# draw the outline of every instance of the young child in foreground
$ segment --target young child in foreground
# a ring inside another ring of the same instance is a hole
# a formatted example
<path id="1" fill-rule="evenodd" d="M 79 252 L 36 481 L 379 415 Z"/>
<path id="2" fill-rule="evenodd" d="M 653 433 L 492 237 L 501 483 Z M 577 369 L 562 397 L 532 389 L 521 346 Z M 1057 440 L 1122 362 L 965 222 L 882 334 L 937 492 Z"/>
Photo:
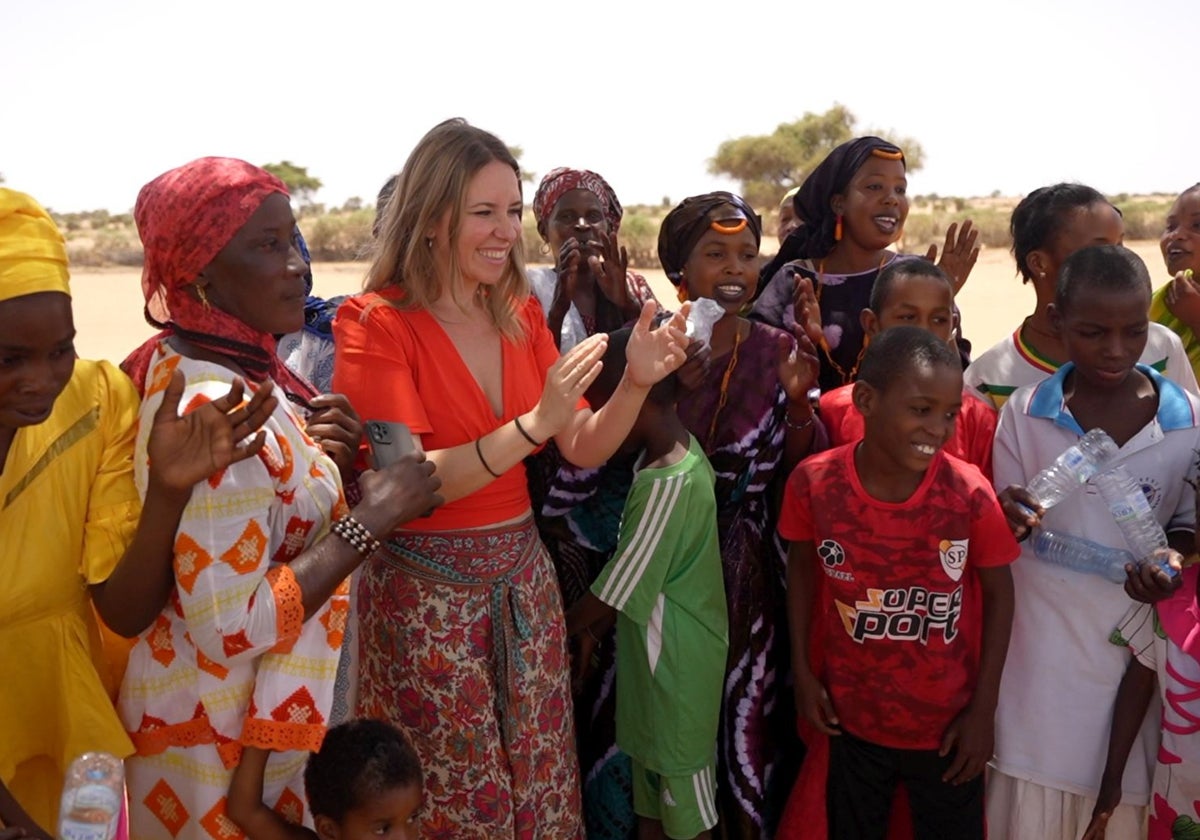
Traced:
<path id="1" fill-rule="evenodd" d="M 954 304 L 954 281 L 940 268 L 922 257 L 893 261 L 880 272 L 873 285 L 868 308 L 862 311 L 860 319 L 868 344 L 882 331 L 896 326 L 911 326 L 923 328 L 952 346 L 958 318 Z M 997 415 L 993 406 L 978 397 L 973 389 L 964 388 L 962 404 L 953 434 L 944 446 L 947 453 L 976 466 L 990 480 L 992 471 L 992 447 Z M 822 393 L 820 400 L 820 414 L 833 447 L 856 442 L 863 437 L 864 422 L 853 401 L 853 383 Z"/>
<path id="2" fill-rule="evenodd" d="M 1200 837 L 1200 716 L 1200 646 L 1197 595 L 1198 566 L 1191 566 L 1183 571 L 1183 585 L 1175 594 L 1156 604 L 1134 604 L 1109 641 L 1127 647 L 1133 657 L 1119 687 L 1115 703 L 1107 758 L 1096 803 L 1084 840 L 1104 840 L 1113 810 L 1119 805 L 1125 765 L 1153 697 L 1157 682 L 1161 715 L 1161 738 L 1154 773 L 1148 837 L 1152 840 Z"/>
<path id="3" fill-rule="evenodd" d="M 673 374 L 652 388 L 624 445 L 642 453 L 621 519 L 617 550 L 588 591 L 567 613 L 567 630 L 571 636 L 598 637 L 617 611 L 616 745 L 632 758 L 633 807 L 639 822 L 639 838 L 708 838 L 717 821 L 715 779 L 717 729 L 728 641 L 728 621 L 718 540 L 713 471 L 698 442 L 686 430 L 675 412 L 677 380 Z M 629 329 L 610 334 L 603 370 L 586 395 L 593 408 L 603 404 L 619 384 Z M 589 647 L 582 645 L 581 664 L 589 659 Z"/>
<path id="4" fill-rule="evenodd" d="M 328 730 L 320 750 L 310 756 L 305 771 L 305 788 L 316 831 L 297 825 L 262 802 L 263 775 L 269 751 L 247 748 L 234 775 L 229 794 L 227 812 L 250 840 L 362 840 L 381 837 L 393 840 L 417 840 L 422 799 L 422 771 L 416 752 L 396 728 L 379 720 L 355 719 Z"/>
<path id="5" fill-rule="evenodd" d="M 897 327 L 878 334 L 869 345 L 854 390 L 854 402 L 864 421 L 863 441 L 826 451 L 799 464 L 787 482 L 779 530 L 791 543 L 788 566 L 789 614 L 798 709 L 820 731 L 831 736 L 826 794 L 830 838 L 882 838 L 887 828 L 893 792 L 900 781 L 907 787 L 916 838 L 983 838 L 983 770 L 992 753 L 994 707 L 1008 642 L 1013 605 L 1009 565 L 1019 552 L 989 483 L 976 469 L 941 451 L 953 434 L 964 391 L 959 356 L 945 341 L 917 327 Z M 824 663 L 815 674 L 809 660 L 810 622 L 824 634 Z M 978 592 L 983 610 L 972 610 L 966 602 Z M 971 616 L 981 614 L 982 628 L 969 626 Z"/>
<path id="6" fill-rule="evenodd" d="M 1000 411 L 994 454 L 995 482 L 1014 533 L 1021 539 L 1036 525 L 1108 546 L 1126 548 L 1126 542 L 1098 490 L 1089 483 L 1047 511 L 1023 512 L 1017 501 L 1035 509 L 1038 503 L 1022 488 L 1090 429 L 1103 428 L 1120 448 L 1115 460 L 1139 482 L 1175 553 L 1192 551 L 1195 503 L 1187 484 L 1200 443 L 1200 401 L 1143 363 L 1149 325 L 1150 279 L 1138 255 L 1120 246 L 1106 245 L 1079 249 L 1063 262 L 1049 313 L 1069 360 L 1050 379 L 1018 389 Z M 1119 685 L 1130 661 L 1129 651 L 1106 641 L 1131 606 L 1131 597 L 1148 603 L 1169 596 L 1178 586 L 1154 564 L 1128 565 L 1124 590 L 1103 578 L 1039 561 L 1029 540 L 1013 568 L 1016 602 L 1012 639 L 998 702 L 996 759 L 987 781 L 987 820 L 993 837 L 1080 838 L 1096 805 L 1098 770 L 1104 765 L 1106 740 Z M 1111 838 L 1142 838 L 1153 763 L 1158 743 L 1157 714 L 1152 714 L 1131 742 L 1135 753 L 1117 786 L 1118 807 L 1112 801 L 1107 826 Z"/>

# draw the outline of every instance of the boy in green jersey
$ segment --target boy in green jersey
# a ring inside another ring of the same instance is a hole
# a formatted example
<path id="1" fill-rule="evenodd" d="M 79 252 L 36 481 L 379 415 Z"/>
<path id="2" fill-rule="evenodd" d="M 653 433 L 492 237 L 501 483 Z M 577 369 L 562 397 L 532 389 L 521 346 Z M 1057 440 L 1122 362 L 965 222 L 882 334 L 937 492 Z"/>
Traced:
<path id="1" fill-rule="evenodd" d="M 591 642 L 617 613 L 617 746 L 632 758 L 634 809 L 639 818 L 639 837 L 707 838 L 716 823 L 715 770 L 718 720 L 728 643 L 728 620 L 718 539 L 713 470 L 700 445 L 683 426 L 675 411 L 677 380 L 673 374 L 652 388 L 626 441 L 625 448 L 642 452 L 621 519 L 617 550 L 585 595 L 567 613 L 568 634 L 583 634 L 581 660 L 586 661 Z M 595 409 L 604 403 L 621 381 L 629 329 L 611 333 L 602 372 L 586 396 Z"/>

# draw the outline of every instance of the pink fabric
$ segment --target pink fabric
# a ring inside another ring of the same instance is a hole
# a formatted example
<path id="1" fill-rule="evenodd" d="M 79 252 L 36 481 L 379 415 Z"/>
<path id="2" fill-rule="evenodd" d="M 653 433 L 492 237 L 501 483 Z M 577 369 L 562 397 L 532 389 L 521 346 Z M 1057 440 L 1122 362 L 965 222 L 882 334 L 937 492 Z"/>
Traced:
<path id="1" fill-rule="evenodd" d="M 1200 661 L 1200 606 L 1197 602 L 1197 575 L 1200 575 L 1200 566 L 1190 566 L 1182 571 L 1183 580 L 1182 586 L 1168 598 L 1159 602 L 1156 606 L 1160 622 L 1169 639 L 1188 655 Z"/>

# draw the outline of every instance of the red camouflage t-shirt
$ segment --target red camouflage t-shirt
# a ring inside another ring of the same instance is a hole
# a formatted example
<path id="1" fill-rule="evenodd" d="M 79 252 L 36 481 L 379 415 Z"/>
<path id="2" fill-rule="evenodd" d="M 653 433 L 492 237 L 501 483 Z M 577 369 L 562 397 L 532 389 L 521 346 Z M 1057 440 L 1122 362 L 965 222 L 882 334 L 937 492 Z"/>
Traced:
<path id="1" fill-rule="evenodd" d="M 825 640 L 822 678 L 844 730 L 873 743 L 903 749 L 937 749 L 946 727 L 970 699 L 977 679 L 979 626 L 971 626 L 982 612 L 964 601 L 978 596 L 979 587 L 967 585 L 972 568 L 1009 564 L 1020 554 L 992 488 L 977 469 L 939 450 L 917 491 L 904 503 L 885 503 L 870 497 L 859 482 L 851 443 L 813 456 L 797 466 L 787 482 L 779 527 L 780 536 L 793 541 L 813 541 L 823 575 L 813 617 L 813 634 Z"/>

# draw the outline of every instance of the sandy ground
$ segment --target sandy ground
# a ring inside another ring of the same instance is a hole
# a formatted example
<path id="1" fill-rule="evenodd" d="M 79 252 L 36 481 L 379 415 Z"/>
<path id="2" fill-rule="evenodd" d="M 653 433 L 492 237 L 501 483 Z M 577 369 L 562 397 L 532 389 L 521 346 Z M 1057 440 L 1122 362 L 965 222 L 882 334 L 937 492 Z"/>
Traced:
<path id="1" fill-rule="evenodd" d="M 78 334 L 77 347 L 81 357 L 106 359 L 117 362 L 154 331 L 142 319 L 143 303 L 140 286 L 140 269 L 81 269 L 73 272 L 74 310 Z M 982 254 L 958 301 L 963 314 L 965 334 L 972 342 L 976 353 L 981 352 L 1011 332 L 1022 318 L 1032 310 L 1034 298 L 1031 288 L 1022 284 L 1016 275 L 1013 261 L 1008 251 L 990 248 Z M 353 293 L 360 289 L 366 265 L 359 263 L 316 263 L 314 267 L 316 293 L 326 296 Z M 1157 242 L 1126 243 L 1145 260 L 1157 285 L 1167 280 Z M 663 303 L 676 301 L 674 289 L 661 271 L 643 272 Z"/>

